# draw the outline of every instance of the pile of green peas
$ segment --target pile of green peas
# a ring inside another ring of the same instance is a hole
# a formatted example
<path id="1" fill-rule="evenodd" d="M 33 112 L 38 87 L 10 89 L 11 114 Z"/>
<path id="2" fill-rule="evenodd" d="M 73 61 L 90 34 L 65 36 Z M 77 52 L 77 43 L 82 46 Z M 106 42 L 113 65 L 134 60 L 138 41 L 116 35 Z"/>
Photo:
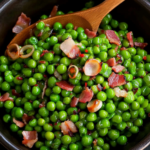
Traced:
<path id="1" fill-rule="evenodd" d="M 66 24 L 65 28 L 57 21 L 53 26 L 53 33 L 55 34 L 49 35 L 52 29 L 44 24 L 42 21 L 37 24 L 33 36 L 25 40 L 24 45 L 33 45 L 35 49 L 31 57 L 24 59 L 19 58 L 14 61 L 5 56 L 0 56 L 0 85 L 1 95 L 8 92 L 15 101 L 0 102 L 0 108 L 5 110 L 6 114 L 4 114 L 3 119 L 4 122 L 10 124 L 11 131 L 17 133 L 22 139 L 22 131 L 38 131 L 38 140 L 34 146 L 41 150 L 47 150 L 51 149 L 56 150 L 83 150 L 108 150 L 118 145 L 125 145 L 127 142 L 127 138 L 139 132 L 140 128 L 143 124 L 143 120 L 147 117 L 147 113 L 150 113 L 150 82 L 149 78 L 150 66 L 150 56 L 145 49 L 130 47 L 126 35 L 128 32 L 128 24 L 125 22 L 119 22 L 112 18 L 111 14 L 108 14 L 103 20 L 100 26 L 101 29 L 108 30 L 115 30 L 116 35 L 120 38 L 121 44 L 116 52 L 116 44 L 110 44 L 105 34 L 101 34 L 93 38 L 88 38 L 82 27 L 78 27 L 77 30 L 74 30 L 74 25 L 70 23 Z M 109 87 L 108 80 L 109 77 L 112 72 L 112 68 L 108 66 L 106 62 L 109 58 L 116 57 L 119 53 L 122 58 L 122 64 L 126 68 L 118 74 L 126 76 L 127 84 L 118 87 L 121 89 L 125 89 L 129 92 L 127 98 L 116 97 L 113 89 Z M 82 68 L 87 60 L 93 58 L 97 59 L 99 62 L 103 62 L 102 69 L 95 79 L 91 80 L 89 76 L 86 76 L 83 72 L 79 72 L 75 79 L 69 79 L 67 69 L 71 63 L 80 68 Z M 97 99 L 102 100 L 103 104 L 99 111 L 92 113 L 88 112 L 87 107 L 87 103 L 80 103 L 75 107 L 70 107 L 71 100 L 74 96 L 78 98 L 80 94 L 84 89 L 85 82 L 89 88 L 91 88 L 94 94 L 93 99 Z M 74 59 L 69 58 L 60 50 L 60 44 L 70 36 L 76 43 L 83 43 L 79 48 L 84 57 L 78 57 Z M 62 134 L 60 127 L 61 123 L 69 119 L 76 125 L 79 131 L 72 136 Z M 55 83 L 59 81 L 54 75 L 55 69 L 62 76 L 62 80 L 65 80 L 75 86 L 72 92 L 62 89 Z M 29 116 L 34 116 L 34 118 L 27 123 L 24 128 L 20 128 L 11 120 L 14 118 L 21 121 L 24 113 L 25 113 Z M 143 37 L 134 37 L 134 41 L 143 43 L 144 41 Z M 43 100 L 41 97 L 46 80 L 47 81 L 47 86 Z M 93 6 L 93 2 L 86 3 L 84 10 Z M 104 89 L 103 91 L 99 91 L 96 84 L 101 84 Z M 48 15 L 42 15 L 40 19 L 46 19 Z M 121 46 L 127 48 L 127 50 L 120 51 Z M 56 15 L 61 15 L 65 13 L 58 11 Z M 44 49 L 50 52 L 42 55 Z M 19 96 L 13 94 L 12 89 L 16 91 Z M 43 102 L 45 107 L 39 107 Z M 25 53 L 30 53 L 30 48 Z M 38 36 L 40 32 L 42 32 L 42 36 Z M 143 60 L 143 56 L 148 59 Z M 97 144 L 92 144 L 94 140 Z"/>

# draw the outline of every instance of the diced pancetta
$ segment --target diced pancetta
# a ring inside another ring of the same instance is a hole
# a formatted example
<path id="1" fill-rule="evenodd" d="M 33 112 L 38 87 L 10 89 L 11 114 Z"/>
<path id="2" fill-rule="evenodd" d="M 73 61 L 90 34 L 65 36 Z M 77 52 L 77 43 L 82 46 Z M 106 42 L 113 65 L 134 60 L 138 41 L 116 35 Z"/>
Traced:
<path id="1" fill-rule="evenodd" d="M 125 76 L 123 75 L 121 75 L 115 74 L 113 71 L 112 74 L 109 76 L 108 81 L 110 87 L 113 88 L 117 86 L 120 86 L 126 84 Z"/>
<path id="2" fill-rule="evenodd" d="M 83 90 L 79 97 L 79 102 L 85 103 L 91 101 L 92 97 L 93 99 L 93 95 L 94 95 L 92 90 L 87 87 L 86 86 L 85 90 Z"/>
<path id="3" fill-rule="evenodd" d="M 110 43 L 112 43 L 118 45 L 118 46 L 121 45 L 121 42 L 118 36 L 117 36 L 113 30 L 106 30 L 105 32 L 106 36 Z"/>
<path id="4" fill-rule="evenodd" d="M 149 44 L 147 43 L 134 42 L 134 45 L 137 47 L 141 47 L 139 48 L 143 49 Z"/>
<path id="5" fill-rule="evenodd" d="M 107 62 L 108 66 L 112 67 L 117 65 L 116 60 L 114 57 L 107 60 Z"/>
<path id="6" fill-rule="evenodd" d="M 90 29 L 85 29 L 85 34 L 89 37 L 87 38 L 92 38 L 96 37 L 96 32 L 92 31 L 88 30 Z"/>
<path id="7" fill-rule="evenodd" d="M 13 27 L 12 32 L 15 33 L 19 33 L 24 29 L 30 25 L 31 21 L 31 19 L 30 18 L 25 15 L 27 14 L 21 13 L 21 15 L 19 16 L 15 26 Z"/>
<path id="8" fill-rule="evenodd" d="M 60 44 L 60 48 L 68 57 L 73 59 L 74 58 L 75 58 L 80 55 L 80 50 L 71 37 L 69 37 L 69 38 L 65 40 L 65 41 Z"/>
<path id="9" fill-rule="evenodd" d="M 58 81 L 60 82 L 56 82 L 56 85 L 60 87 L 62 89 L 64 89 L 68 91 L 72 91 L 74 87 L 74 86 L 66 81 Z"/>
<path id="10" fill-rule="evenodd" d="M 19 127 L 21 128 L 25 126 L 25 124 L 23 122 L 19 121 L 14 118 L 13 117 L 13 122 Z"/>
<path id="11" fill-rule="evenodd" d="M 31 148 L 33 147 L 34 143 L 36 143 L 38 140 L 38 136 L 37 131 L 23 131 L 22 134 L 23 135 L 23 139 L 22 144 L 23 144 L 28 147 Z"/>
<path id="12" fill-rule="evenodd" d="M 71 100 L 70 106 L 72 107 L 76 107 L 79 101 L 79 98 L 73 97 Z"/>
<path id="13" fill-rule="evenodd" d="M 115 65 L 117 66 L 113 66 L 112 69 L 114 72 L 118 73 L 122 71 L 124 68 L 125 70 L 125 67 L 121 65 Z"/>
<path id="14" fill-rule="evenodd" d="M 131 31 L 127 33 L 127 39 L 129 42 L 129 44 L 132 48 L 134 46 L 132 34 L 132 31 Z"/>

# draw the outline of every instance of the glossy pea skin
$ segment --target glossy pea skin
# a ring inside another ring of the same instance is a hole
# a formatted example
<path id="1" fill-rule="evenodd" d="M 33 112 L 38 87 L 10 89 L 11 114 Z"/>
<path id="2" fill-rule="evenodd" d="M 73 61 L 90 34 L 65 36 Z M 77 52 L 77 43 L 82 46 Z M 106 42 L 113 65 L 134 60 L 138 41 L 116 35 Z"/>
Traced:
<path id="1" fill-rule="evenodd" d="M 86 119 L 88 120 L 86 121 L 94 121 L 98 118 L 97 117 L 96 113 L 90 113 L 88 114 Z"/>
<path id="2" fill-rule="evenodd" d="M 67 145 L 71 143 L 71 137 L 69 135 L 66 135 L 62 136 L 61 140 L 64 145 Z"/>
<path id="3" fill-rule="evenodd" d="M 127 142 L 127 137 L 123 135 L 122 135 L 117 139 L 117 143 L 120 145 L 125 145 Z"/>
<path id="4" fill-rule="evenodd" d="M 67 71 L 67 67 L 65 65 L 61 64 L 57 67 L 57 70 L 59 74 L 63 74 Z"/>
<path id="5" fill-rule="evenodd" d="M 111 129 L 110 131 L 109 129 L 108 135 L 111 140 L 116 140 L 119 136 L 119 131 Z"/>
<path id="6" fill-rule="evenodd" d="M 131 55 L 128 51 L 122 50 L 120 54 L 121 54 L 124 59 L 126 60 L 132 57 L 131 56 Z"/>
<path id="7" fill-rule="evenodd" d="M 106 111 L 109 113 L 113 113 L 116 109 L 115 105 L 112 103 L 107 103 L 105 107 Z"/>
<path id="8" fill-rule="evenodd" d="M 90 146 L 92 144 L 93 140 L 91 136 L 89 135 L 85 135 L 83 136 L 81 141 L 82 145 L 86 147 L 86 146 Z"/>
<path id="9" fill-rule="evenodd" d="M 124 101 L 127 103 L 131 103 L 135 100 L 134 93 L 131 91 L 129 91 L 127 97 L 124 98 Z"/>

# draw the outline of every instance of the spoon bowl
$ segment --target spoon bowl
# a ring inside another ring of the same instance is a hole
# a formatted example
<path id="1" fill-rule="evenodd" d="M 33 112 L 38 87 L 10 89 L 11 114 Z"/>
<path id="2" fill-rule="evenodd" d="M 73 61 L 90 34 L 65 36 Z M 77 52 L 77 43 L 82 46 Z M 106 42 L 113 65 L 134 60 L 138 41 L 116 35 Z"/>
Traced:
<path id="1" fill-rule="evenodd" d="M 81 11 L 74 13 L 63 15 L 57 16 L 50 18 L 42 20 L 45 24 L 49 24 L 51 28 L 55 22 L 60 22 L 64 27 L 67 23 L 71 23 L 75 26 L 79 27 L 83 27 L 84 29 L 88 29 L 92 31 L 97 32 L 99 26 L 103 18 L 112 10 L 125 0 L 105 0 L 105 1 L 98 5 L 94 7 L 87 10 Z M 26 28 L 15 36 L 9 44 L 9 45 L 12 44 L 17 43 L 15 44 L 22 45 L 25 40 L 26 39 L 30 37 L 31 30 L 35 28 L 37 23 L 37 22 L 33 24 Z"/>

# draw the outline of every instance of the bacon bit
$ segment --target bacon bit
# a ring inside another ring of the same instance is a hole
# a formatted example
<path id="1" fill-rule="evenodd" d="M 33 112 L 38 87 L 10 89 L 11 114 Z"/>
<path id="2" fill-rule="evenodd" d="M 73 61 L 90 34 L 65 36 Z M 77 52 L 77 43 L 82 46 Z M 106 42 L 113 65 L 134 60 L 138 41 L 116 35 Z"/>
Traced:
<path id="1" fill-rule="evenodd" d="M 88 50 L 86 48 L 85 52 L 88 53 Z"/>
<path id="2" fill-rule="evenodd" d="M 19 121 L 14 118 L 13 117 L 13 122 L 19 127 L 21 128 L 25 126 L 25 124 L 23 122 Z"/>
<path id="3" fill-rule="evenodd" d="M 79 71 L 78 67 L 74 65 L 70 65 L 68 69 L 68 72 L 69 78 L 73 79 L 77 77 L 75 76 L 77 76 Z"/>
<path id="4" fill-rule="evenodd" d="M 131 31 L 127 33 L 127 39 L 129 42 L 129 44 L 132 48 L 134 46 L 132 34 L 132 31 Z"/>
<path id="5" fill-rule="evenodd" d="M 138 88 L 134 88 L 133 91 L 134 94 L 136 94 L 138 90 Z"/>
<path id="6" fill-rule="evenodd" d="M 42 60 L 38 62 L 41 64 L 45 64 L 47 62 L 43 60 Z"/>
<path id="7" fill-rule="evenodd" d="M 147 60 L 147 56 L 145 56 L 144 55 L 143 60 Z"/>
<path id="8" fill-rule="evenodd" d="M 23 67 L 25 68 L 29 68 L 28 67 L 25 63 Z"/>
<path id="9" fill-rule="evenodd" d="M 36 36 L 41 37 L 43 33 L 43 32 L 41 32 Z"/>
<path id="10" fill-rule="evenodd" d="M 61 123 L 61 132 L 65 135 L 70 135 L 70 131 L 72 133 L 76 133 L 77 132 L 77 128 L 73 122 L 68 120 L 66 121 Z"/>
<path id="11" fill-rule="evenodd" d="M 117 54 L 117 56 L 116 54 L 117 58 L 121 59 L 121 55 Z"/>
<path id="12" fill-rule="evenodd" d="M 121 55 L 117 54 L 117 58 L 119 58 L 119 60 L 115 63 L 120 64 L 122 63 L 122 59 Z"/>
<path id="13" fill-rule="evenodd" d="M 118 97 L 127 97 L 128 93 L 124 90 L 120 90 L 120 89 L 121 88 L 118 87 L 114 88 L 115 95 Z"/>
<path id="14" fill-rule="evenodd" d="M 112 43 L 118 45 L 118 46 L 121 45 L 121 42 L 118 36 L 117 36 L 113 30 L 106 30 L 105 32 L 106 36 L 110 43 Z"/>
<path id="15" fill-rule="evenodd" d="M 102 91 L 103 89 L 103 88 L 99 83 L 97 86 L 98 91 Z"/>
<path id="16" fill-rule="evenodd" d="M 90 29 L 85 29 L 85 34 L 89 37 L 87 38 L 92 38 L 96 37 L 96 32 L 92 31 L 88 30 Z"/>
<path id="17" fill-rule="evenodd" d="M 23 144 L 28 147 L 31 148 L 33 147 L 34 143 L 36 143 L 38 140 L 38 136 L 37 131 L 23 131 L 22 134 L 23 135 L 23 139 L 22 144 Z"/>
<path id="18" fill-rule="evenodd" d="M 92 97 L 93 99 L 93 95 L 94 95 L 92 90 L 87 87 L 86 86 L 85 90 L 83 90 L 79 97 L 79 102 L 84 103 L 91 101 Z"/>
<path id="19" fill-rule="evenodd" d="M 141 47 L 139 48 L 143 49 L 149 44 L 147 43 L 134 42 L 134 45 L 137 47 Z"/>
<path id="20" fill-rule="evenodd" d="M 121 47 L 120 50 L 122 51 L 123 50 L 127 50 L 127 48 L 123 47 Z"/>
<path id="21" fill-rule="evenodd" d="M 87 87 L 87 82 L 85 82 L 85 87 Z"/>
<path id="22" fill-rule="evenodd" d="M 73 133 L 70 131 L 69 130 L 68 135 L 71 137 L 73 137 Z"/>
<path id="23" fill-rule="evenodd" d="M 73 59 L 74 58 L 75 58 L 81 54 L 79 53 L 81 53 L 79 48 L 78 47 L 75 43 L 73 39 L 70 37 L 68 38 L 63 42 L 60 44 L 60 48 L 68 57 Z"/>
<path id="24" fill-rule="evenodd" d="M 45 92 L 47 88 L 48 84 L 48 80 L 46 80 L 44 84 L 44 87 L 42 93 L 42 100 L 44 98 Z"/>
<path id="25" fill-rule="evenodd" d="M 113 88 L 117 86 L 120 86 L 126 84 L 125 76 L 124 75 L 120 75 L 116 74 L 113 72 L 112 73 L 109 77 L 108 79 L 109 85 L 112 89 Z"/>
<path id="26" fill-rule="evenodd" d="M 57 15 L 56 14 L 58 10 L 58 6 L 55 5 L 52 10 L 49 16 L 49 17 L 53 17 Z"/>
<path id="27" fill-rule="evenodd" d="M 129 74 L 129 72 L 127 71 L 123 72 L 126 74 Z"/>
<path id="28" fill-rule="evenodd" d="M 42 76 L 45 78 L 47 78 L 47 75 L 45 74 Z"/>
<path id="29" fill-rule="evenodd" d="M 116 53 L 118 49 L 118 46 L 116 46 L 115 49 Z"/>
<path id="30" fill-rule="evenodd" d="M 114 57 L 109 59 L 108 59 L 106 63 L 108 64 L 108 66 L 112 67 L 116 65 L 117 65 L 115 58 Z"/>
<path id="31" fill-rule="evenodd" d="M 137 77 L 133 76 L 133 80 L 134 79 Z"/>
<path id="32" fill-rule="evenodd" d="M 39 56 L 42 57 L 47 53 L 49 53 L 51 52 L 47 50 L 43 50 L 42 54 Z"/>
<path id="33" fill-rule="evenodd" d="M 16 89 L 12 89 L 12 95 L 19 97 L 20 97 L 20 94 L 16 92 L 18 91 L 14 90 Z"/>
<path id="34" fill-rule="evenodd" d="M 19 80 L 23 80 L 23 77 L 18 77 L 15 79 Z"/>
<path id="35" fill-rule="evenodd" d="M 79 54 L 79 57 L 83 58 L 84 56 L 84 54 Z"/>
<path id="36" fill-rule="evenodd" d="M 150 117 L 150 113 L 148 113 L 148 117 Z"/>
<path id="37" fill-rule="evenodd" d="M 146 71 L 146 74 L 148 74 L 148 71 Z"/>
<path id="38" fill-rule="evenodd" d="M 60 87 L 62 89 L 69 90 L 67 91 L 72 91 L 74 87 L 74 86 L 66 81 L 58 81 L 60 82 L 56 82 L 56 85 Z"/>
<path id="39" fill-rule="evenodd" d="M 35 117 L 31 116 L 29 116 L 25 113 L 24 112 L 22 119 L 24 123 L 25 124 L 26 124 Z"/>
<path id="40" fill-rule="evenodd" d="M 8 92 L 6 93 L 1 96 L 0 97 L 0 101 L 3 102 L 7 101 L 8 100 L 13 101 L 13 98 L 9 97 L 9 93 Z"/>
<path id="41" fill-rule="evenodd" d="M 93 80 L 97 77 L 96 76 L 92 76 L 92 78 L 91 76 L 89 80 Z"/>
<path id="42" fill-rule="evenodd" d="M 125 90 L 126 91 L 128 92 L 128 89 L 126 87 Z"/>
<path id="43" fill-rule="evenodd" d="M 104 86 L 103 89 L 104 90 L 107 88 Z"/>
<path id="44" fill-rule="evenodd" d="M 50 53 L 55 54 L 55 52 L 54 51 L 50 51 Z"/>
<path id="45" fill-rule="evenodd" d="M 96 138 L 93 142 L 94 146 L 97 146 L 97 140 Z"/>
<path id="46" fill-rule="evenodd" d="M 102 106 L 102 101 L 101 101 L 97 99 L 92 101 L 91 101 L 87 104 L 87 108 L 89 112 L 97 112 Z"/>
<path id="47" fill-rule="evenodd" d="M 27 14 L 21 13 L 21 15 L 19 16 L 17 21 L 15 25 L 12 30 L 13 33 L 19 33 L 24 29 L 30 25 L 31 21 L 31 19 L 30 18 L 25 15 Z"/>
<path id="48" fill-rule="evenodd" d="M 101 63 L 99 63 L 99 61 L 95 59 L 91 59 L 87 60 L 83 68 L 85 75 L 90 76 L 95 76 L 100 72 L 102 68 Z"/>
<path id="49" fill-rule="evenodd" d="M 38 84 L 33 85 L 36 86 L 38 86 Z"/>
<path id="50" fill-rule="evenodd" d="M 112 69 L 114 71 L 117 73 L 121 72 L 124 68 L 125 70 L 125 67 L 121 65 L 115 65 L 117 66 L 113 66 Z"/>

